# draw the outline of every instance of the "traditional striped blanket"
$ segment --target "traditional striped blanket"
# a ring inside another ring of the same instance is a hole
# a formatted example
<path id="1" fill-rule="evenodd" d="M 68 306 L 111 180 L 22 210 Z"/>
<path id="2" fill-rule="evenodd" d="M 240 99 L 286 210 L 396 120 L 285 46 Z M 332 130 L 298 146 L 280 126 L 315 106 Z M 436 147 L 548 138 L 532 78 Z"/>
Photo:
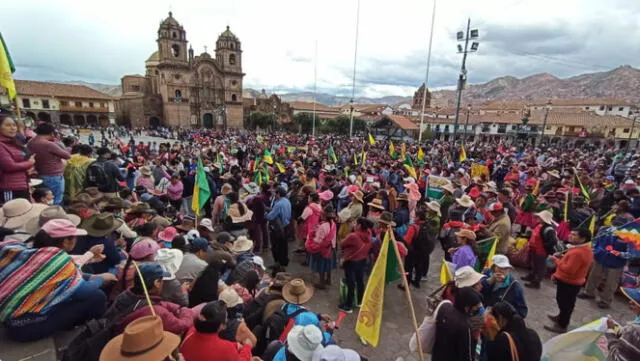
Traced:
<path id="1" fill-rule="evenodd" d="M 54 306 L 64 301 L 70 297 L 83 280 L 81 273 L 75 265 L 71 257 L 64 251 L 55 247 L 49 247 L 37 249 L 27 248 L 26 244 L 16 241 L 0 242 L 0 321 L 4 322 L 28 313 L 45 314 Z"/>

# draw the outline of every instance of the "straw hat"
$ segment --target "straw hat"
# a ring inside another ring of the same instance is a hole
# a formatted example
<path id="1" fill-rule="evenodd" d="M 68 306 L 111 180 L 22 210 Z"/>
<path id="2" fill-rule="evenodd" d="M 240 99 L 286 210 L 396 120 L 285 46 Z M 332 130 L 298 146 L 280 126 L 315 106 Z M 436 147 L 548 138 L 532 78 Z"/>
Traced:
<path id="1" fill-rule="evenodd" d="M 126 209 L 127 207 L 123 199 L 116 197 L 110 197 L 107 201 L 107 202 L 108 203 L 104 204 L 103 209 L 108 210 L 113 210 Z"/>
<path id="2" fill-rule="evenodd" d="M 175 275 L 183 261 L 183 252 L 177 249 L 162 248 L 157 250 L 154 260 L 161 266 L 164 271 L 171 275 L 167 277 L 163 277 L 163 280 L 171 280 L 175 279 Z"/>
<path id="3" fill-rule="evenodd" d="M 322 333 L 318 327 L 314 325 L 307 325 L 305 326 L 299 325 L 293 327 L 287 336 L 287 341 L 288 351 L 301 361 L 311 361 L 315 352 L 320 350 L 323 348 L 322 344 L 323 337 Z"/>
<path id="4" fill-rule="evenodd" d="M 246 236 L 239 236 L 230 248 L 231 251 L 235 253 L 240 253 L 250 251 L 253 247 L 253 241 L 249 240 Z"/>
<path id="5" fill-rule="evenodd" d="M 396 199 L 398 201 L 407 201 L 409 200 L 408 195 L 407 193 L 402 193 L 401 195 L 400 193 Z"/>
<path id="6" fill-rule="evenodd" d="M 475 204 L 471 198 L 470 196 L 465 194 L 466 195 L 463 195 L 459 198 L 456 199 L 456 202 L 461 206 L 466 207 L 470 207 L 475 206 Z"/>
<path id="7" fill-rule="evenodd" d="M 260 191 L 260 187 L 254 182 L 253 182 L 243 185 L 243 187 L 249 194 L 254 195 L 259 193 Z"/>
<path id="8" fill-rule="evenodd" d="M 311 287 L 306 285 L 303 279 L 297 278 L 290 281 L 283 287 L 282 292 L 283 299 L 289 303 L 297 305 L 302 305 L 310 300 L 314 293 L 314 289 Z"/>
<path id="9" fill-rule="evenodd" d="M 151 208 L 149 204 L 144 202 L 140 202 L 135 204 L 134 204 L 130 210 L 126 213 L 133 214 L 140 214 L 145 213 L 156 214 L 157 212 L 155 209 Z"/>
<path id="10" fill-rule="evenodd" d="M 371 201 L 373 202 L 368 203 L 368 206 L 384 211 L 385 208 L 384 207 L 381 199 L 376 198 Z"/>
<path id="11" fill-rule="evenodd" d="M 202 227 L 206 229 L 211 232 L 214 232 L 213 224 L 211 219 L 207 218 L 203 218 L 199 223 L 198 227 Z"/>
<path id="12" fill-rule="evenodd" d="M 147 316 L 136 319 L 127 326 L 122 334 L 112 339 L 103 349 L 100 354 L 99 361 L 132 361 L 163 360 L 170 355 L 179 345 L 180 341 L 180 337 L 169 332 L 164 331 L 162 320 L 157 316 Z"/>
<path id="13" fill-rule="evenodd" d="M 33 235 L 37 233 L 44 224 L 53 219 L 66 219 L 71 221 L 74 226 L 78 226 L 82 222 L 79 216 L 71 214 L 67 214 L 62 207 L 58 206 L 51 206 L 43 209 L 40 213 L 38 217 L 35 217 L 28 220 L 24 226 L 25 231 Z"/>
<path id="14" fill-rule="evenodd" d="M 431 201 L 426 203 L 427 207 L 431 210 L 437 213 L 438 216 L 441 216 L 441 212 L 440 205 L 437 201 Z"/>
<path id="15" fill-rule="evenodd" d="M 100 192 L 98 188 L 99 187 L 87 187 L 89 188 L 85 188 L 84 192 L 88 194 L 93 200 L 96 203 L 103 199 L 104 197 L 104 193 Z"/>
<path id="16" fill-rule="evenodd" d="M 122 220 L 116 219 L 112 213 L 104 213 L 95 214 L 85 220 L 81 223 L 80 228 L 85 229 L 90 236 L 97 237 L 102 237 L 110 234 L 120 227 L 124 223 Z"/>
<path id="17" fill-rule="evenodd" d="M 476 238 L 476 234 L 471 230 L 467 229 L 462 229 L 454 234 L 458 237 L 469 239 L 475 241 L 477 237 Z"/>
<path id="18" fill-rule="evenodd" d="M 144 166 L 140 168 L 140 173 L 144 176 L 148 176 L 152 175 L 152 173 L 151 169 L 147 166 Z"/>
<path id="19" fill-rule="evenodd" d="M 456 270 L 454 275 L 454 279 L 455 285 L 459 288 L 466 287 L 470 287 L 476 284 L 481 281 L 484 275 L 475 271 L 471 266 L 465 266 Z"/>
<path id="20" fill-rule="evenodd" d="M 226 195 L 234 191 L 233 190 L 232 186 L 228 183 L 226 183 L 222 185 L 221 189 L 221 193 L 222 195 Z"/>
<path id="21" fill-rule="evenodd" d="M 440 187 L 445 191 L 446 191 L 450 193 L 454 193 L 454 189 L 452 184 L 448 183 Z"/>
<path id="22" fill-rule="evenodd" d="M 382 212 L 378 221 L 378 223 L 380 223 L 388 225 L 395 228 L 396 224 L 393 220 L 393 216 L 390 212 L 384 211 L 386 212 Z"/>
<path id="23" fill-rule="evenodd" d="M 0 210 L 0 226 L 5 228 L 14 229 L 18 229 L 24 226 L 27 221 L 35 217 L 38 217 L 43 210 L 48 207 L 47 205 L 38 203 L 34 204 L 25 199 L 18 198 L 5 203 Z"/>
<path id="24" fill-rule="evenodd" d="M 348 193 L 361 203 L 363 203 L 363 194 L 360 190 L 356 190 L 358 191 Z"/>
<path id="25" fill-rule="evenodd" d="M 553 216 L 551 212 L 547 210 L 545 210 L 534 214 L 536 215 L 535 216 L 539 217 L 542 221 L 543 222 L 549 225 L 552 225 L 557 226 L 558 224 L 553 220 Z"/>
<path id="26" fill-rule="evenodd" d="M 219 300 L 225 303 L 227 308 L 231 308 L 243 303 L 242 299 L 234 289 L 230 287 L 227 287 L 222 291 L 218 297 Z"/>

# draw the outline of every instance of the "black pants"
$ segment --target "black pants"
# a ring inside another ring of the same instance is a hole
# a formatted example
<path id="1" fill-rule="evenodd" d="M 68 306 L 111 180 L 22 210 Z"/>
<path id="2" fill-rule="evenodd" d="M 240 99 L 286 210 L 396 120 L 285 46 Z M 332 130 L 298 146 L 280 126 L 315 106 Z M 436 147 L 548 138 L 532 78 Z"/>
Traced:
<path id="1" fill-rule="evenodd" d="M 561 327 L 565 328 L 569 325 L 571 316 L 576 302 L 577 296 L 582 286 L 573 285 L 557 280 L 557 284 L 556 299 L 558 307 L 560 311 L 558 318 L 558 323 Z"/>
<path id="2" fill-rule="evenodd" d="M 546 261 L 547 255 L 539 255 L 532 251 L 530 254 L 532 270 L 531 269 L 532 279 L 532 283 L 536 284 L 540 284 L 544 278 L 546 271 Z"/>
<path id="3" fill-rule="evenodd" d="M 410 283 L 413 280 L 414 283 L 419 283 L 422 277 L 426 275 L 429 267 L 430 261 L 429 256 L 415 253 L 410 251 L 405 259 L 405 271 L 407 274 L 407 279 Z"/>
<path id="4" fill-rule="evenodd" d="M 283 267 L 287 267 L 289 262 L 288 253 L 288 244 L 284 230 L 274 227 L 270 226 L 270 238 L 272 255 L 274 262 Z"/>
<path id="5" fill-rule="evenodd" d="M 0 205 L 1 205 L 14 199 L 22 198 L 27 200 L 31 197 L 28 190 L 0 190 Z"/>
<path id="6" fill-rule="evenodd" d="M 356 305 L 361 304 L 365 289 L 364 282 L 364 272 L 367 265 L 367 260 L 365 259 L 358 261 L 346 261 L 344 264 L 344 268 L 346 280 L 347 290 L 346 307 L 353 307 L 355 292 L 357 289 L 357 300 Z"/>

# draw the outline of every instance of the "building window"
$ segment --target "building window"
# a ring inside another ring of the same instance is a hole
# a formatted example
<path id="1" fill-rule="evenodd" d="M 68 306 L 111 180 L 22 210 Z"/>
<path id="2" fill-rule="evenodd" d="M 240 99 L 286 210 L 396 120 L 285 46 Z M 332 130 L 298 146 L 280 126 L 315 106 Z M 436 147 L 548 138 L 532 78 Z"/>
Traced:
<path id="1" fill-rule="evenodd" d="M 45 109 L 49 109 L 50 107 L 49 100 L 45 99 L 40 100 L 42 101 L 42 107 Z"/>
<path id="2" fill-rule="evenodd" d="M 82 107 L 82 102 L 75 102 L 75 106 L 78 107 Z"/>
<path id="3" fill-rule="evenodd" d="M 517 126 L 516 125 L 512 125 L 511 128 L 512 130 L 516 130 L 517 128 Z"/>
<path id="4" fill-rule="evenodd" d="M 629 133 L 630 131 L 630 129 L 628 128 L 624 128 L 623 131 L 623 133 Z"/>
<path id="5" fill-rule="evenodd" d="M 229 64 L 231 65 L 235 65 L 236 63 L 236 58 L 235 54 L 230 54 L 229 57 Z"/>
<path id="6" fill-rule="evenodd" d="M 177 44 L 173 44 L 171 48 L 172 55 L 177 58 L 178 57 L 180 56 L 180 46 Z"/>
<path id="7" fill-rule="evenodd" d="M 173 38 L 175 39 L 177 36 L 176 32 L 173 32 L 172 35 Z"/>
<path id="8" fill-rule="evenodd" d="M 177 102 L 181 102 L 182 98 L 181 90 L 177 89 L 179 90 L 175 90 L 175 101 Z"/>
<path id="9" fill-rule="evenodd" d="M 102 108 L 106 108 L 106 104 L 104 103 L 100 103 L 100 107 Z"/>
<path id="10" fill-rule="evenodd" d="M 60 106 L 67 106 L 69 105 L 68 101 L 60 101 Z"/>
<path id="11" fill-rule="evenodd" d="M 607 109 L 608 111 L 612 111 L 613 107 L 612 106 L 608 106 Z"/>
<path id="12" fill-rule="evenodd" d="M 132 85 L 131 87 L 132 91 L 137 92 L 141 91 L 140 90 L 140 86 L 138 85 Z"/>
<path id="13" fill-rule="evenodd" d="M 447 132 L 449 132 L 449 125 L 445 125 L 444 131 Z"/>
<path id="14" fill-rule="evenodd" d="M 624 111 L 624 107 L 620 107 L 619 106 L 618 111 Z"/>
<path id="15" fill-rule="evenodd" d="M 93 102 L 89 102 L 89 107 L 92 108 L 94 107 L 94 103 Z"/>
<path id="16" fill-rule="evenodd" d="M 599 110 L 602 111 L 606 110 L 605 109 L 605 107 L 604 106 L 600 106 Z"/>
<path id="17" fill-rule="evenodd" d="M 23 108 L 29 108 L 31 107 L 30 100 L 30 99 L 23 98 L 22 100 Z"/>
<path id="18" fill-rule="evenodd" d="M 586 105 L 585 110 L 590 110 L 590 108 L 591 107 L 587 106 Z"/>
<path id="19" fill-rule="evenodd" d="M 236 102 L 237 100 L 237 96 L 234 94 L 232 94 L 231 100 L 233 101 L 231 102 Z"/>
<path id="20" fill-rule="evenodd" d="M 237 81 L 236 80 L 232 80 L 231 84 L 233 85 L 231 86 L 236 86 L 237 85 Z"/>

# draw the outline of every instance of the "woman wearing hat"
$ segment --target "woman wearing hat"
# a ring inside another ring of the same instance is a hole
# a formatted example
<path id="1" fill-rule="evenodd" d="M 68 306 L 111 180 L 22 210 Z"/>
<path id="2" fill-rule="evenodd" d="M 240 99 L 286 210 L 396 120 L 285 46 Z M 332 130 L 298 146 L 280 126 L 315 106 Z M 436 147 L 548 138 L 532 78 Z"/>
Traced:
<path id="1" fill-rule="evenodd" d="M 455 233 L 456 241 L 458 246 L 454 248 L 450 248 L 447 252 L 452 255 L 452 261 L 456 266 L 456 268 L 467 266 L 475 267 L 478 253 L 476 245 L 476 235 L 472 230 L 466 229 L 462 229 Z"/>
<path id="2" fill-rule="evenodd" d="M 534 214 L 537 204 L 537 195 L 534 189 L 537 185 L 527 182 L 524 187 L 525 191 L 520 197 L 518 202 L 519 206 L 518 213 L 515 220 L 515 224 L 519 224 L 521 227 L 520 233 L 522 234 L 526 231 L 527 227 L 533 229 L 536 225 Z"/>
<path id="3" fill-rule="evenodd" d="M 407 231 L 408 226 L 411 220 L 410 216 L 410 212 L 408 204 L 409 199 L 409 195 L 405 193 L 398 195 L 397 202 L 397 207 L 394 212 L 394 222 L 396 223 L 395 230 L 398 233 L 400 237 L 404 237 Z"/>
<path id="4" fill-rule="evenodd" d="M 86 235 L 85 231 L 76 228 L 70 219 L 52 219 L 45 223 L 30 240 L 33 244 L 33 248 L 27 248 L 25 244 L 17 242 L 6 242 L 0 245 L 0 259 L 12 259 L 12 267 L 5 269 L 3 276 L 0 280 L 0 288 L 5 296 L 0 302 L 0 321 L 6 325 L 9 337 L 17 341 L 33 341 L 47 337 L 58 331 L 65 330 L 91 319 L 101 317 L 106 308 L 106 296 L 100 289 L 104 283 L 117 280 L 112 274 L 99 274 L 90 278 L 82 274 L 68 254 L 74 247 L 78 236 Z M 33 292 L 23 292 L 29 289 Z"/>
<path id="5" fill-rule="evenodd" d="M 300 233 L 301 238 L 305 244 L 310 235 L 315 229 L 318 225 L 323 211 L 320 201 L 319 194 L 315 192 L 309 194 L 307 201 L 307 205 L 304 209 L 302 213 L 298 218 L 298 229 Z"/>
<path id="6" fill-rule="evenodd" d="M 378 198 L 374 198 L 369 204 L 368 202 L 369 211 L 366 218 L 373 223 L 374 227 L 377 227 L 380 216 L 385 209 L 382 199 Z"/>
<path id="7" fill-rule="evenodd" d="M 286 338 L 286 344 L 280 344 L 279 348 L 272 357 L 271 352 L 265 353 L 264 361 L 313 361 L 315 353 L 319 352 L 323 349 L 322 342 L 322 332 L 316 326 L 308 325 L 306 326 L 294 326 L 293 328 Z"/>
<path id="8" fill-rule="evenodd" d="M 352 200 L 347 207 L 341 210 L 338 214 L 338 218 L 341 223 L 339 231 L 339 238 L 343 238 L 352 231 L 355 225 L 356 220 L 362 216 L 363 212 L 363 193 L 359 190 L 355 190 L 349 193 L 352 199 Z"/>
<path id="9" fill-rule="evenodd" d="M 337 226 L 335 222 L 336 215 L 331 206 L 327 206 L 322 212 L 319 222 L 310 232 L 307 237 L 305 245 L 307 251 L 309 255 L 308 260 L 309 266 L 313 272 L 318 274 L 318 281 L 314 286 L 319 289 L 325 289 L 327 285 L 331 285 L 331 272 L 335 265 L 334 258 L 334 251 L 336 247 L 336 240 Z"/>
<path id="10" fill-rule="evenodd" d="M 116 273 L 118 281 L 114 285 L 109 296 L 109 300 L 113 301 L 119 294 L 132 287 L 134 283 L 134 278 L 137 277 L 136 270 L 133 264 L 134 261 L 140 264 L 147 262 L 153 262 L 156 252 L 161 248 L 152 238 L 144 237 L 134 243 L 130 250 L 126 261 L 117 266 L 117 273 Z"/>
<path id="11" fill-rule="evenodd" d="M 228 210 L 230 206 L 230 201 L 228 197 L 229 193 L 233 192 L 233 187 L 228 183 L 224 183 L 221 188 L 220 195 L 217 196 L 214 201 L 212 213 L 212 220 L 215 224 L 219 224 L 223 223 L 226 218 Z"/>
<path id="12" fill-rule="evenodd" d="M 303 305 L 310 300 L 314 293 L 314 289 L 306 285 L 304 280 L 298 278 L 290 281 L 282 288 L 282 297 L 286 302 L 281 309 L 284 313 L 294 319 L 294 325 L 299 326 L 303 326 L 312 325 L 319 328 L 321 327 L 321 322 L 326 322 L 329 327 L 331 318 L 325 314 L 316 314 L 306 309 Z M 322 345 L 330 344 L 332 340 L 332 336 L 333 328 L 327 327 L 327 331 L 322 333 Z M 288 335 L 280 335 L 281 340 Z"/>
<path id="13" fill-rule="evenodd" d="M 141 186 L 145 188 L 149 193 L 153 192 L 154 188 L 156 182 L 151 170 L 148 166 L 144 166 L 139 169 L 140 175 L 135 182 L 135 186 Z"/>
<path id="14" fill-rule="evenodd" d="M 339 309 L 350 314 L 354 307 L 361 304 L 364 293 L 364 276 L 370 249 L 372 245 L 371 241 L 374 225 L 369 219 L 360 218 L 357 222 L 356 229 L 341 241 L 342 256 L 340 260 L 341 265 L 344 269 L 347 288 L 347 295 L 344 304 L 338 305 Z M 356 296 L 356 289 L 358 292 Z"/>
<path id="15" fill-rule="evenodd" d="M 247 228 L 249 227 L 253 214 L 253 212 L 249 209 L 245 203 L 239 200 L 238 193 L 232 192 L 227 195 L 229 202 L 229 207 L 227 213 L 227 215 L 224 220 L 223 229 L 237 236 L 244 234 L 244 235 L 248 234 Z"/>
<path id="16" fill-rule="evenodd" d="M 525 318 L 528 313 L 528 308 L 524 294 L 523 288 L 516 278 L 512 271 L 513 267 L 506 256 L 498 254 L 491 259 L 491 267 L 484 272 L 485 277 L 482 281 L 482 291 L 485 306 L 492 306 L 498 302 L 505 301 L 515 308 L 520 317 Z"/>

